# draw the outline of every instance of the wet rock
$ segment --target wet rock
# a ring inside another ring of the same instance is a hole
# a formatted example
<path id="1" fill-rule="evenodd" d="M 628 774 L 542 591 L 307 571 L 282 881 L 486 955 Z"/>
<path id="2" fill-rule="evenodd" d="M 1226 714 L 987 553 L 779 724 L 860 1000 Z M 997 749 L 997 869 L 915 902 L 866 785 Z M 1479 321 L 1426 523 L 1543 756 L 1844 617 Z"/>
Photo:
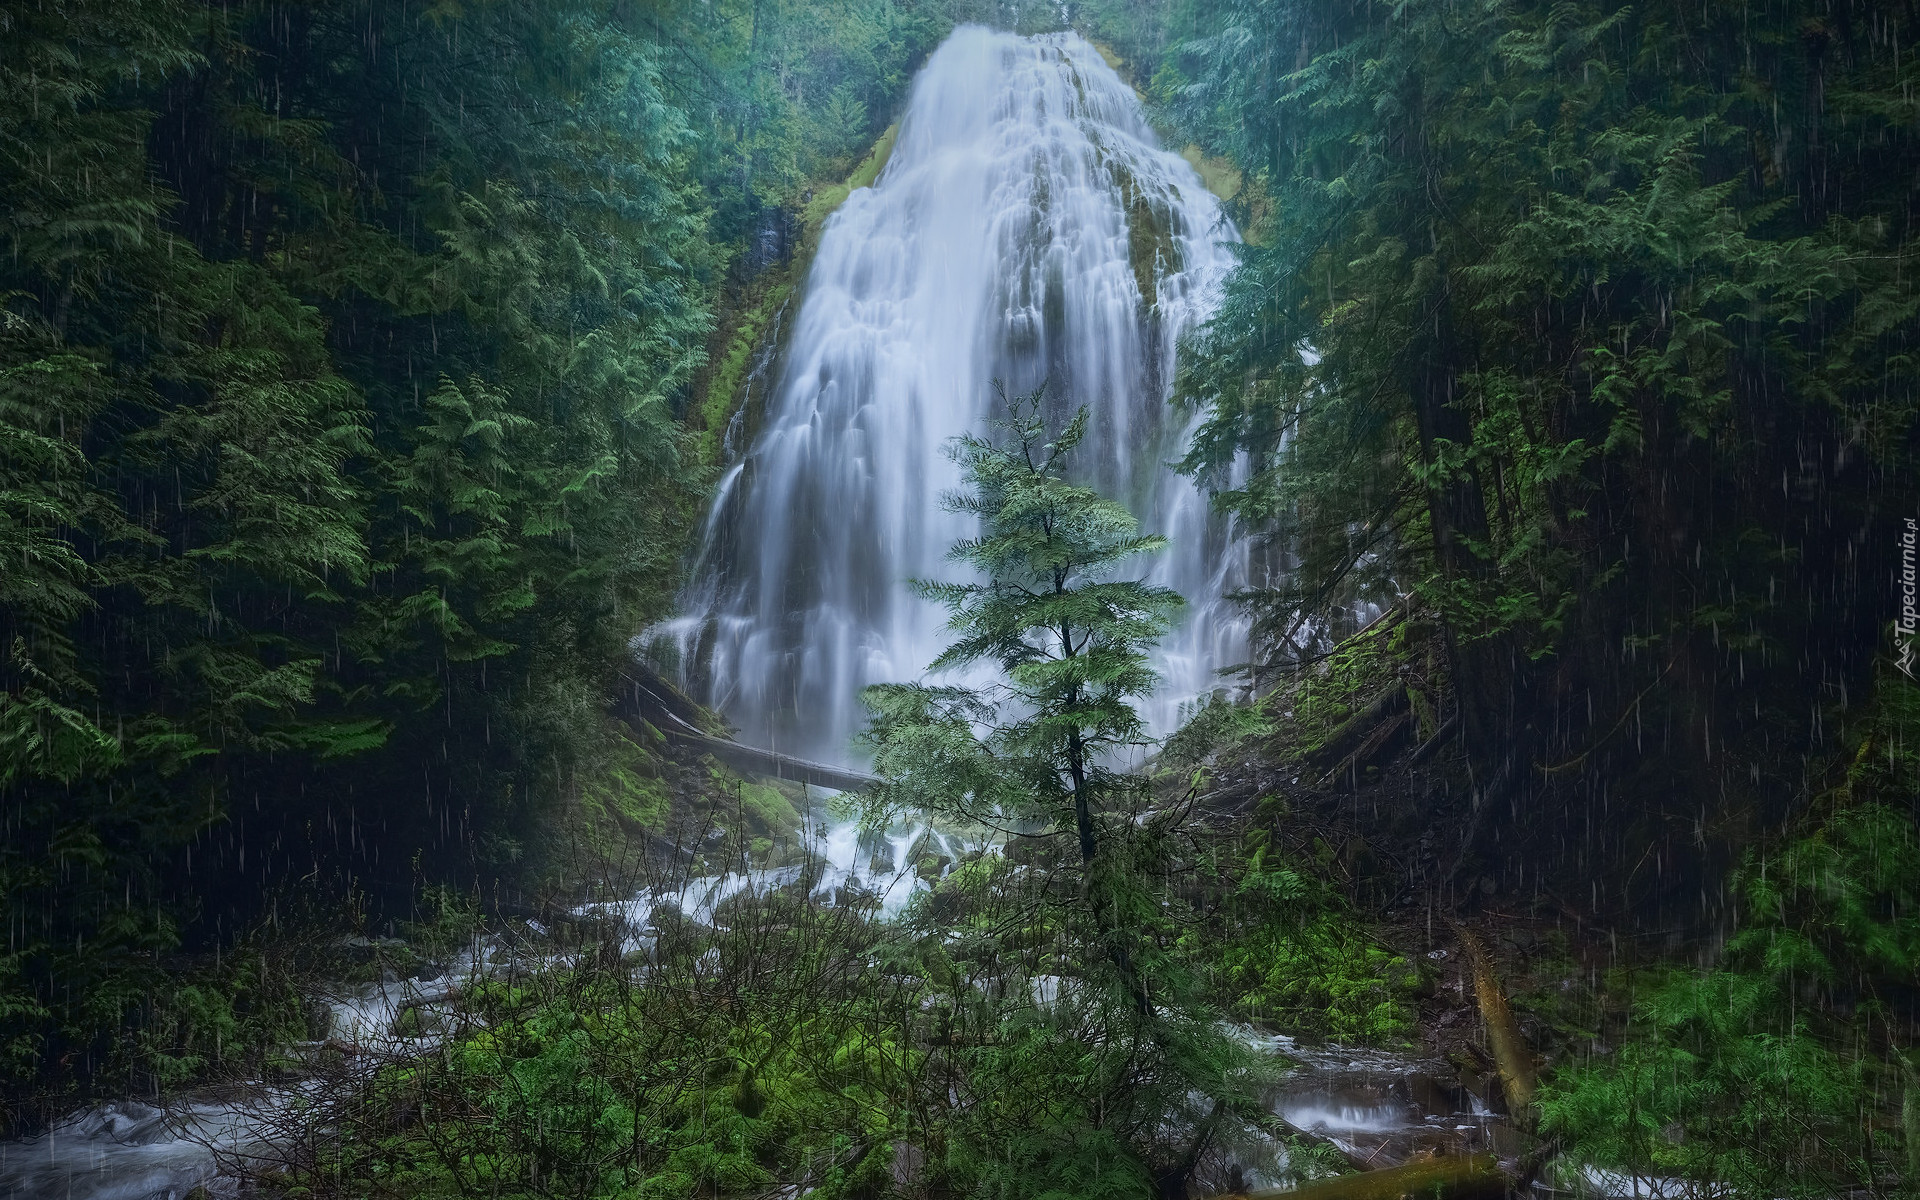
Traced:
<path id="1" fill-rule="evenodd" d="M 430 1005 L 420 1004 L 406 1006 L 397 1013 L 392 1024 L 392 1033 L 398 1037 L 415 1038 L 444 1034 L 450 1028 L 446 1012 Z"/>
<path id="2" fill-rule="evenodd" d="M 856 843 L 856 854 L 874 857 L 884 854 L 890 862 L 893 854 L 892 844 L 884 829 L 862 828 L 858 835 Z"/>
<path id="3" fill-rule="evenodd" d="M 1003 854 L 1008 862 L 1017 866 L 1027 866 L 1041 861 L 1046 857 L 1047 843 L 1044 839 L 1016 836 L 1009 839 L 1003 850 Z"/>
<path id="4" fill-rule="evenodd" d="M 920 1178 L 925 1166 L 925 1154 L 916 1144 L 903 1140 L 893 1142 L 892 1149 L 891 1176 L 895 1185 L 904 1189 Z"/>

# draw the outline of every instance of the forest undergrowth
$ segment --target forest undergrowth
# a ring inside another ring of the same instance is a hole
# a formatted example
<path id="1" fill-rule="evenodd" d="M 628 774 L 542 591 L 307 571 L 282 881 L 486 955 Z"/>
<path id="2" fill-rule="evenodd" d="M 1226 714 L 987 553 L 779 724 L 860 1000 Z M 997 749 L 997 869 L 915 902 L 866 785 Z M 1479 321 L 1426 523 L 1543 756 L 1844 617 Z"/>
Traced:
<path id="1" fill-rule="evenodd" d="M 1771 0 L 1737 7 L 1437 0 L 1093 0 L 1061 10 L 941 0 L 185 3 L 36 0 L 0 12 L 0 896 L 0 1131 L 27 1134 L 93 1100 L 255 1080 L 304 1087 L 269 1160 L 233 1164 L 271 1193 L 320 1196 L 1181 1196 L 1236 1187 L 1229 1163 L 1301 1184 L 1355 1164 L 1267 1111 L 1280 1061 L 1249 1049 L 1248 1029 L 1446 1062 L 1527 1139 L 1508 1166 L 1570 1188 L 1620 1180 L 1700 1197 L 1911 1196 L 1920 1171 L 1920 689 L 1900 665 L 1901 536 L 1919 513 L 1913 12 L 1860 0 Z M 1156 541 L 1067 471 L 1074 436 L 1009 398 L 1014 423 L 956 448 L 984 537 L 959 549 L 972 584 L 926 586 L 955 616 L 954 662 L 998 672 L 986 690 L 935 679 L 870 692 L 878 789 L 851 803 L 876 828 L 909 809 L 1000 839 L 999 852 L 900 864 L 929 885 L 892 921 L 869 894 L 814 895 L 801 840 L 809 794 L 690 753 L 629 701 L 635 636 L 669 612 L 707 486 L 754 426 L 754 390 L 825 214 L 884 163 L 904 89 L 921 57 L 963 19 L 1086 29 L 1133 80 L 1171 144 L 1191 146 L 1247 239 L 1218 316 L 1184 351 L 1175 402 L 1204 419 L 1185 464 L 1276 569 L 1241 598 L 1255 620 L 1252 662 L 1160 745 L 1132 709 L 1153 684 L 1142 657 L 1180 600 L 1129 578 Z M 318 995 L 367 982 L 442 980 L 476 951 L 487 969 L 368 1039 L 334 1037 Z M 776 865 L 800 880 L 727 900 L 706 921 L 594 907 L 720 870 Z"/>

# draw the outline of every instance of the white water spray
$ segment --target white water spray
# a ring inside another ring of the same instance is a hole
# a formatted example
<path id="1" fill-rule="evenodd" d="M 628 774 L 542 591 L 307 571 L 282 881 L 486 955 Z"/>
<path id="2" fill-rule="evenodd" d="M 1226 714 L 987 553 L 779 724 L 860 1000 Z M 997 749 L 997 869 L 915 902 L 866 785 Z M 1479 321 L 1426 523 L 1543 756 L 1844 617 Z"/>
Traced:
<path id="1" fill-rule="evenodd" d="M 829 761 L 846 761 L 862 718 L 857 691 L 868 683 L 916 678 L 945 644 L 944 613 L 911 593 L 909 579 L 957 577 L 945 551 L 971 531 L 968 520 L 942 511 L 940 496 L 961 482 L 942 449 L 954 436 L 986 431 L 997 381 L 1014 395 L 1047 383 L 1056 422 L 1086 404 L 1093 428 L 1079 455 L 1081 469 L 1174 544 L 1149 566 L 1154 580 L 1188 596 L 1190 611 L 1156 658 L 1165 683 L 1146 716 L 1164 733 L 1180 702 L 1217 686 L 1217 671 L 1244 658 L 1245 623 L 1223 595 L 1244 582 L 1247 555 L 1194 486 L 1165 466 L 1183 453 L 1190 428 L 1167 410 L 1178 340 L 1210 313 L 1232 260 L 1233 229 L 1188 162 L 1158 147 L 1134 94 L 1085 39 L 1069 32 L 1029 38 L 968 26 L 937 49 L 916 81 L 893 153 L 873 187 L 854 191 L 825 226 L 758 438 L 720 485 L 681 618 L 670 625 L 690 686 L 741 726 L 744 740 Z"/>

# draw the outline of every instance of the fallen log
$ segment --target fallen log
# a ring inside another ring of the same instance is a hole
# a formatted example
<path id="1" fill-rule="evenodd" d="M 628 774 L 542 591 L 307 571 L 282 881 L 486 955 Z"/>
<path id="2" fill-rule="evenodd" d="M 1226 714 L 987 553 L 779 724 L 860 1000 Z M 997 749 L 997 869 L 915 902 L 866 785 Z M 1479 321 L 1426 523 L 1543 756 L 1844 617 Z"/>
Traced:
<path id="1" fill-rule="evenodd" d="M 629 722 L 638 717 L 657 727 L 674 722 L 703 733 L 710 733 L 718 719 L 690 699 L 669 681 L 643 663 L 635 662 L 620 678 L 615 709 Z"/>
<path id="2" fill-rule="evenodd" d="M 1396 716 L 1410 705 L 1409 695 L 1405 685 L 1396 681 L 1341 725 L 1306 756 L 1308 762 L 1315 765 L 1336 763 L 1345 758 L 1383 722 Z"/>
<path id="3" fill-rule="evenodd" d="M 1413 719 L 1410 712 L 1403 711 L 1379 723 L 1355 750 L 1318 780 L 1316 786 L 1323 786 L 1348 778 L 1357 786 L 1361 769 L 1380 756 L 1410 727 Z"/>
<path id="4" fill-rule="evenodd" d="M 805 783 L 846 792 L 860 791 L 878 782 L 875 776 L 849 769 L 823 764 L 701 733 L 668 728 L 662 731 L 670 740 L 711 754 L 721 762 L 751 774 Z"/>
<path id="5" fill-rule="evenodd" d="M 1473 932 L 1456 923 L 1452 923 L 1466 953 L 1473 978 L 1476 998 L 1488 1035 L 1495 1066 L 1500 1075 L 1510 1114 L 1520 1123 L 1527 1124 L 1537 1083 L 1532 1056 L 1520 1031 L 1483 943 Z"/>
<path id="6" fill-rule="evenodd" d="M 1379 1170 L 1364 1171 L 1308 1183 L 1291 1189 L 1273 1188 L 1241 1193 L 1249 1200 L 1395 1200 L 1410 1196 L 1420 1200 L 1495 1200 L 1506 1195 L 1509 1182 L 1491 1153 L 1468 1156 L 1443 1157 Z"/>
<path id="7" fill-rule="evenodd" d="M 1435 753 L 1447 743 L 1459 729 L 1459 717 L 1457 712 L 1444 721 L 1434 735 L 1415 749 L 1407 761 L 1408 766 L 1417 765 Z"/>
<path id="8" fill-rule="evenodd" d="M 648 727 L 673 742 L 711 755 L 727 765 L 750 774 L 792 781 L 848 792 L 863 790 L 878 782 L 877 777 L 859 771 L 816 762 L 749 745 L 711 734 L 697 723 L 708 715 L 655 673 L 637 665 L 635 675 L 623 680 L 622 700 L 615 708 L 616 715 L 644 737 Z"/>

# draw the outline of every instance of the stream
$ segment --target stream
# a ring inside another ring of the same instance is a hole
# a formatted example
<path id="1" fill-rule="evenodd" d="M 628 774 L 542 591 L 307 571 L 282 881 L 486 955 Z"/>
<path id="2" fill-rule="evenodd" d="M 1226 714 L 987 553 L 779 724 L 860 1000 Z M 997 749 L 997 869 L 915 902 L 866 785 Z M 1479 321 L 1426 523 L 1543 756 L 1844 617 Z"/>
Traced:
<path id="1" fill-rule="evenodd" d="M 253 1083 L 197 1091 L 162 1108 L 134 1098 L 114 1101 L 75 1114 L 39 1137 L 0 1143 L 0 1198 L 7 1200 L 185 1200 L 197 1187 L 218 1198 L 237 1194 L 238 1180 L 223 1174 L 220 1166 L 271 1150 L 271 1132 L 301 1096 L 302 1086 Z M 1329 1138 L 1347 1152 L 1391 1166 L 1421 1152 L 1510 1151 L 1503 1121 L 1448 1078 L 1446 1067 L 1392 1052 L 1299 1044 L 1291 1039 L 1242 1028 L 1233 1031 L 1252 1048 L 1295 1064 L 1266 1099 L 1269 1109 L 1300 1130 Z M 657 905 L 672 905 L 689 919 L 706 922 L 724 901 L 745 891 L 769 891 L 811 876 L 813 897 L 828 904 L 849 888 L 879 899 L 882 917 L 898 914 L 929 883 L 912 872 L 907 853 L 925 837 L 958 863 L 967 854 L 994 851 L 987 839 L 917 822 L 887 830 L 882 839 L 897 867 L 889 870 L 855 823 L 815 803 L 802 830 L 804 858 L 782 865 L 694 878 L 681 890 L 586 906 L 580 911 L 619 919 L 627 930 L 626 950 L 646 949 L 648 924 Z M 485 941 L 435 974 L 344 988 L 327 997 L 327 1044 L 393 1051 L 432 1036 L 408 1037 L 396 1023 L 403 1010 L 445 1002 L 464 984 L 497 969 L 503 946 Z M 1275 1161 L 1256 1153 L 1238 1167 L 1246 1186 L 1262 1186 Z M 1053 997 L 1040 987 L 1035 1002 L 1048 1003 Z"/>

